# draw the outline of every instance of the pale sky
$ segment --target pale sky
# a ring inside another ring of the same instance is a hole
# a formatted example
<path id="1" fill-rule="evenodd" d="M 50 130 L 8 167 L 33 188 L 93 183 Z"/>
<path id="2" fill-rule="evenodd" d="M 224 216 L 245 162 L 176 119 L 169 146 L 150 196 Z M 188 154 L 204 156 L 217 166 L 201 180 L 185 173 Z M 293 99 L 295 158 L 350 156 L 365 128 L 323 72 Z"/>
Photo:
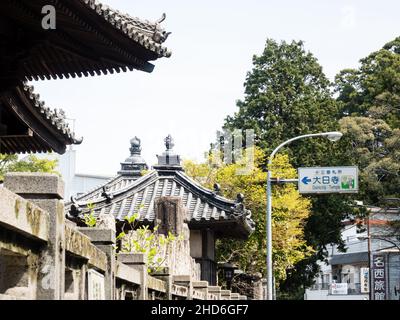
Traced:
<path id="1" fill-rule="evenodd" d="M 243 97 L 243 85 L 247 71 L 251 70 L 253 54 L 261 54 L 267 37 L 277 40 L 304 40 L 306 48 L 317 57 L 325 72 L 330 79 L 343 68 L 357 67 L 359 59 L 380 48 L 387 42 L 400 35 L 400 0 L 373 1 L 369 0 L 282 0 L 278 1 L 260 0 L 234 1 L 223 0 L 217 1 L 152 0 L 144 1 L 120 0 L 101 0 L 114 8 L 149 21 L 156 21 L 165 11 L 167 18 L 161 25 L 172 33 L 165 44 L 172 52 L 171 58 L 163 58 L 155 61 L 155 70 L 150 74 L 138 71 L 76 79 L 43 81 L 34 83 L 35 89 L 48 106 L 64 109 L 68 117 L 76 119 L 74 131 L 85 139 L 82 145 L 73 147 L 77 150 L 77 171 L 81 173 L 115 175 L 124 159 L 129 155 L 129 140 L 136 135 L 142 139 L 142 154 L 150 166 L 156 162 L 156 155 L 164 151 L 163 138 L 170 133 L 175 140 L 175 149 L 184 158 L 200 160 L 214 138 L 216 130 L 221 128 L 224 118 L 237 110 L 235 101 Z"/>

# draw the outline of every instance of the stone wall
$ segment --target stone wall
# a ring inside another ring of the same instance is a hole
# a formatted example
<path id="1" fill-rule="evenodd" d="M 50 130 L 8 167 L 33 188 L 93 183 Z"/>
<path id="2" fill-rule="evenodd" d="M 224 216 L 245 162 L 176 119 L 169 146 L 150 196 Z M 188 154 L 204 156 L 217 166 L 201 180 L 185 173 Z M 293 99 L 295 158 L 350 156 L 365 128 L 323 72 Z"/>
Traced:
<path id="1" fill-rule="evenodd" d="M 109 300 L 192 299 L 200 300 L 209 299 L 248 299 L 244 296 L 240 296 L 218 287 L 210 287 L 206 281 L 200 281 L 198 266 L 190 256 L 189 231 L 186 224 L 180 217 L 173 221 L 175 230 L 183 234 L 184 239 L 172 248 L 167 260 L 167 267 L 160 273 L 149 275 L 147 271 L 147 258 L 142 254 L 115 254 L 115 228 L 107 221 L 100 221 L 97 228 L 82 228 L 64 218 L 63 183 L 57 175 L 32 173 L 14 173 L 6 175 L 4 185 L 0 187 L 0 299 L 77 300 L 105 299 Z M 174 199 L 172 204 L 160 206 L 161 210 L 169 210 L 173 208 L 183 210 L 180 200 Z"/>

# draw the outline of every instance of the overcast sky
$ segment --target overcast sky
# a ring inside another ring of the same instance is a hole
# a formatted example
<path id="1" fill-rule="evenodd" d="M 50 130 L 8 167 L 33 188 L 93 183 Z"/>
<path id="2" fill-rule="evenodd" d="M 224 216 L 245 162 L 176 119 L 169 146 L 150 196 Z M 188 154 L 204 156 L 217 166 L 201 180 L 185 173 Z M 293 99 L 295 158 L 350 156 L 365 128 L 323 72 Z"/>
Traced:
<path id="1" fill-rule="evenodd" d="M 168 17 L 161 25 L 172 33 L 165 44 L 173 53 L 171 58 L 163 58 L 155 61 L 155 70 L 149 74 L 138 71 L 79 79 L 53 80 L 34 83 L 36 90 L 48 106 L 65 109 L 68 117 L 75 119 L 75 132 L 84 138 L 82 145 L 74 147 L 77 151 L 77 172 L 84 173 L 115 175 L 119 168 L 119 163 L 129 155 L 129 140 L 136 135 L 142 139 L 142 153 L 150 166 L 156 162 L 156 155 L 164 151 L 163 138 L 170 133 L 175 140 L 176 150 L 184 158 L 201 160 L 226 116 L 236 111 L 235 101 L 243 97 L 243 85 L 247 71 L 251 70 L 253 54 L 261 54 L 266 38 L 281 40 L 304 40 L 306 49 L 312 52 L 318 59 L 328 77 L 332 79 L 339 70 L 350 67 L 357 67 L 359 59 L 380 48 L 400 34 L 400 0 L 373 1 L 369 0 L 313 0 L 278 0 L 217 1 L 151 0 L 142 1 L 124 0 L 102 0 L 102 2 L 131 15 L 152 21 L 159 19 L 164 11 Z"/>

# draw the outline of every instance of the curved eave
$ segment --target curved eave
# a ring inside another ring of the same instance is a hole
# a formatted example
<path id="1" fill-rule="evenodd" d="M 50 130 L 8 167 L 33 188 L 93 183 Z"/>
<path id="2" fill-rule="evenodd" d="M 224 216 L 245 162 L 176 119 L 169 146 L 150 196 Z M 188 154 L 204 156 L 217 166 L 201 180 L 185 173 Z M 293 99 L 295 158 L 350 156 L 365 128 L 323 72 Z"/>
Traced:
<path id="1" fill-rule="evenodd" d="M 65 121 L 65 117 L 61 111 L 47 107 L 43 101 L 39 100 L 39 95 L 33 92 L 33 87 L 22 83 L 21 84 L 2 93 L 0 97 L 1 104 L 1 108 L 4 108 L 3 112 L 7 113 L 12 120 L 9 120 L 7 124 L 11 131 L 17 129 L 26 131 L 26 135 L 14 132 L 7 132 L 1 136 L 0 141 L 1 147 L 0 149 L 1 153 L 10 154 L 32 152 L 48 152 L 53 151 L 63 155 L 67 145 L 76 144 L 80 144 L 83 139 L 76 139 L 74 133 L 70 130 L 68 125 Z"/>
<path id="2" fill-rule="evenodd" d="M 240 218 L 236 219 L 231 217 L 230 219 L 218 220 L 197 220 L 193 219 L 188 222 L 189 228 L 192 230 L 201 230 L 206 228 L 214 231 L 217 238 L 231 238 L 245 240 L 254 232 L 254 228 L 250 225 L 247 219 Z"/>
<path id="3" fill-rule="evenodd" d="M 2 71 L 6 74 L 14 73 L 19 80 L 38 80 L 89 76 L 130 71 L 135 69 L 147 72 L 152 72 L 155 66 L 148 61 L 170 56 L 170 52 L 157 41 L 156 35 L 165 33 L 157 23 L 145 23 L 137 19 L 120 13 L 96 1 L 76 0 L 16 0 L 12 1 L 0 1 L 0 18 L 5 26 L 6 35 L 3 39 L 3 46 L 10 49 L 11 54 L 15 49 L 15 54 L 7 57 L 7 64 L 13 69 Z M 46 5 L 53 5 L 56 10 L 56 30 L 43 30 L 41 23 L 44 16 L 40 10 Z M 17 47 L 14 42 L 16 36 L 20 38 Z"/>
<path id="4" fill-rule="evenodd" d="M 140 19 L 120 12 L 111 8 L 107 5 L 102 4 L 100 1 L 94 0 L 77 0 L 85 3 L 89 8 L 97 13 L 103 20 L 107 27 L 111 26 L 118 32 L 136 43 L 138 43 L 146 49 L 156 54 L 158 58 L 171 56 L 171 52 L 166 47 L 162 46 L 163 39 L 156 39 L 156 37 L 163 37 L 165 30 L 161 29 L 158 23 L 153 23 L 149 21 Z"/>

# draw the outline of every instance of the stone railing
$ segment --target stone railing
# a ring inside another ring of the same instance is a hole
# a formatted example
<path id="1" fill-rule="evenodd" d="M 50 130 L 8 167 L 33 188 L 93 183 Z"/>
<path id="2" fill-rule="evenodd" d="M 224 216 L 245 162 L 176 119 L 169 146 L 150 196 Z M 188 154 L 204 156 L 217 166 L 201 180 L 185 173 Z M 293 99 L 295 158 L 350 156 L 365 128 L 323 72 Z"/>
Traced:
<path id="1" fill-rule="evenodd" d="M 160 273 L 149 275 L 146 257 L 142 254 L 115 254 L 115 230 L 103 228 L 83 228 L 65 219 L 63 197 L 63 183 L 57 175 L 30 173 L 14 173 L 6 175 L 4 185 L 0 187 L 0 299 L 35 299 L 58 300 L 62 299 L 81 300 L 101 299 L 114 300 L 149 300 L 153 299 L 176 300 L 213 300 L 220 299 L 239 300 L 247 298 L 215 286 L 209 286 L 208 281 L 193 281 L 192 275 L 182 275 L 170 274 L 168 267 Z"/>

